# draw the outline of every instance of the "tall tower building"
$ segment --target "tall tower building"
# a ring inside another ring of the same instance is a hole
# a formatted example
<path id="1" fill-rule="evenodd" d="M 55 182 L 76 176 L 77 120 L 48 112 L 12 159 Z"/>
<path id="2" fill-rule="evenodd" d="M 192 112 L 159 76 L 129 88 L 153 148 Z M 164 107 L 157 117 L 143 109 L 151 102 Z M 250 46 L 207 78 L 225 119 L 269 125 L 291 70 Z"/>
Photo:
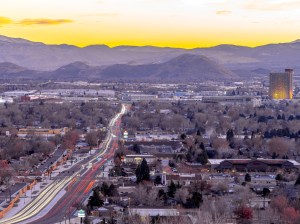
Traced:
<path id="1" fill-rule="evenodd" d="M 293 69 L 285 69 L 285 72 L 283 73 L 270 73 L 270 80 L 269 95 L 271 99 L 292 99 L 293 97 L 293 73 L 294 73 Z"/>

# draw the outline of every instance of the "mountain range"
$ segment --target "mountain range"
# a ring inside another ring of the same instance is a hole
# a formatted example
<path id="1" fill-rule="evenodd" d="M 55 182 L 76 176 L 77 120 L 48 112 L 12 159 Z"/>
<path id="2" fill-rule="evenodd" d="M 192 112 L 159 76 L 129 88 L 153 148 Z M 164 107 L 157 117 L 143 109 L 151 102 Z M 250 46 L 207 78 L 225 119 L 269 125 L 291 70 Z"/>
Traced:
<path id="1" fill-rule="evenodd" d="M 96 81 L 94 80 L 135 81 L 169 81 L 173 82 L 180 81 L 193 81 L 216 80 L 224 79 L 225 80 L 233 80 L 238 78 L 238 76 L 218 63 L 206 57 L 197 55 L 184 54 L 166 62 L 153 64 L 136 65 L 118 64 L 104 67 L 96 66 L 90 66 L 82 62 L 75 62 L 61 67 L 52 71 L 40 71 L 30 70 L 11 63 L 0 63 L 0 78 L 5 79 L 10 79 L 14 78 L 21 79 L 40 79 L 63 80 L 81 80 L 83 79 Z"/>
<path id="2" fill-rule="evenodd" d="M 252 48 L 232 45 L 220 45 L 215 47 L 205 48 L 186 49 L 174 48 L 164 48 L 148 46 L 143 47 L 123 46 L 111 48 L 104 45 L 94 45 L 81 48 L 70 45 L 48 45 L 23 39 L 0 36 L 0 78 L 10 78 L 14 77 L 27 78 L 64 79 L 78 79 L 83 77 L 91 79 L 122 80 L 169 80 L 173 81 L 188 80 L 202 80 L 237 79 L 240 77 L 251 77 L 254 75 L 266 75 L 271 71 L 280 71 L 287 67 L 296 69 L 300 67 L 300 42 L 299 40 L 288 43 L 272 44 Z"/>

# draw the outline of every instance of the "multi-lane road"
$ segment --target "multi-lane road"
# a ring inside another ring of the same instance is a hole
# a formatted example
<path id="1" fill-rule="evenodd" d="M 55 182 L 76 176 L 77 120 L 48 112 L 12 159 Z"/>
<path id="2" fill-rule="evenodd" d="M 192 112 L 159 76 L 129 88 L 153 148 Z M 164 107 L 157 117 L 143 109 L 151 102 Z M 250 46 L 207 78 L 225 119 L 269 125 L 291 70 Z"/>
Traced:
<path id="1" fill-rule="evenodd" d="M 54 182 L 49 185 L 30 203 L 14 216 L 4 220 L 0 220 L 0 224 L 26 223 L 39 224 L 47 224 L 58 223 L 64 219 L 72 217 L 76 211 L 76 207 L 86 199 L 91 189 L 93 182 L 99 174 L 101 169 L 106 162 L 114 156 L 114 153 L 118 146 L 118 137 L 121 136 L 120 129 L 121 117 L 126 111 L 126 106 L 122 105 L 121 111 L 110 121 L 107 135 L 98 152 L 75 165 L 69 170 L 69 176 L 63 176 L 66 174 L 61 174 L 54 179 Z M 53 203 L 56 196 L 65 189 L 67 189 L 66 193 L 60 198 Z M 50 203 L 55 205 L 45 214 L 42 212 Z"/>

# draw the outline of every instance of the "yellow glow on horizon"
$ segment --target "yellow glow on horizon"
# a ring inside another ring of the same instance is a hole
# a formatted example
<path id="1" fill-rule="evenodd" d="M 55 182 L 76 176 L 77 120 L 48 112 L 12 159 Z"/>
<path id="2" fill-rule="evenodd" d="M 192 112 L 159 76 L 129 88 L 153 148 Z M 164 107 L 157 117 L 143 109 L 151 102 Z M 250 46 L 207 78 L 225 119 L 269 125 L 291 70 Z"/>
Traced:
<path id="1" fill-rule="evenodd" d="M 235 0 L 142 0 L 33 0 L 0 0 L 0 34 L 12 37 L 19 37 L 48 44 L 70 44 L 82 47 L 97 44 L 104 44 L 112 47 L 123 45 L 143 46 L 147 45 L 165 47 L 191 48 L 216 46 L 222 44 L 230 44 L 253 47 L 271 43 L 289 42 L 300 38 L 298 16 L 300 12 L 300 2 L 292 0 L 278 0 L 274 1 L 268 0 L 247 0 L 243 1 Z"/>

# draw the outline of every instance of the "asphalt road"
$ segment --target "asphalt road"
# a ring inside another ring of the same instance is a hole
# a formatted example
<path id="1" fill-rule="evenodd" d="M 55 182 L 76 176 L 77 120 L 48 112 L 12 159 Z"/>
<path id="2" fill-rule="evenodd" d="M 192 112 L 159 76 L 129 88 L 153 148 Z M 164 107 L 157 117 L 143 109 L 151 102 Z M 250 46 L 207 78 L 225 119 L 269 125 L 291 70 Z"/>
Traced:
<path id="1" fill-rule="evenodd" d="M 66 150 L 61 148 L 60 146 L 59 148 L 55 150 L 54 155 L 53 153 L 52 157 L 48 158 L 44 164 L 39 166 L 35 171 L 36 172 L 44 173 L 44 171 L 45 171 L 57 161 L 58 161 L 58 160 L 66 151 Z"/>
<path id="2" fill-rule="evenodd" d="M 108 160 L 114 156 L 114 153 L 118 146 L 118 141 L 115 137 L 111 142 L 111 143 L 108 147 L 108 149 L 100 161 L 95 161 L 92 168 L 87 170 L 87 172 L 77 178 L 76 182 L 69 188 L 67 192 L 55 205 L 45 216 L 31 223 L 32 224 L 46 224 L 57 223 L 64 220 L 72 217 L 76 211 L 76 206 L 81 203 L 86 199 L 89 194 L 90 190 L 88 188 L 89 184 L 94 180 L 95 180 L 97 175 L 99 175 L 101 169 L 106 162 Z M 115 125 L 111 127 L 111 135 L 120 136 L 120 119 L 115 124 Z M 74 167 L 71 171 L 78 169 Z M 80 171 L 85 172 L 85 170 Z"/>
<path id="3" fill-rule="evenodd" d="M 47 224 L 56 223 L 62 221 L 64 217 L 74 215 L 76 205 L 82 203 L 88 196 L 91 189 L 90 183 L 95 180 L 101 169 L 108 159 L 112 158 L 118 146 L 118 138 L 115 137 L 120 135 L 120 129 L 121 117 L 126 110 L 124 105 L 121 112 L 112 119 L 109 125 L 109 130 L 106 139 L 103 143 L 101 148 L 98 153 L 92 155 L 86 159 L 81 161 L 69 170 L 69 176 L 65 177 L 67 173 L 63 173 L 53 179 L 56 180 L 37 196 L 37 198 L 29 204 L 12 218 L 4 220 L 0 220 L 0 224 L 15 223 L 26 223 Z M 69 190 L 61 197 L 46 215 L 37 220 L 30 222 L 31 218 L 39 214 L 39 212 L 51 202 L 60 191 L 65 188 Z M 88 167 L 92 163 L 92 168 Z M 74 182 L 74 177 L 77 180 Z"/>

